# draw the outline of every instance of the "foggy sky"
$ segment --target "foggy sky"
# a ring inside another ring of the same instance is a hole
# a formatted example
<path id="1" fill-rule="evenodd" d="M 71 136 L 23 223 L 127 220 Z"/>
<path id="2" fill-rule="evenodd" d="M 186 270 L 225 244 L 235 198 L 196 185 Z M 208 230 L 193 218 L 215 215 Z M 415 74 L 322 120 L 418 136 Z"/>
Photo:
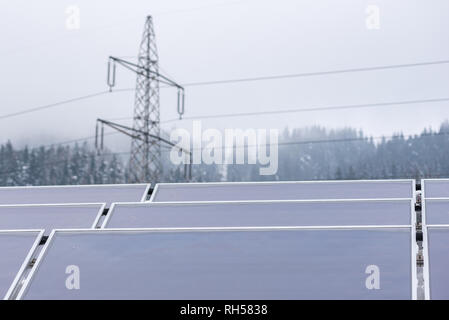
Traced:
<path id="1" fill-rule="evenodd" d="M 78 0 L 67 1 L 55 0 L 27 1 L 0 1 L 0 40 L 0 115 L 106 90 L 106 65 L 108 56 L 136 56 L 146 15 L 153 15 L 161 69 L 180 83 L 298 73 L 432 61 L 449 59 L 449 1 L 443 0 L 429 2 L 414 0 L 339 0 L 282 0 L 276 1 L 260 0 L 134 1 Z M 449 64 L 402 69 L 342 74 L 290 79 L 186 88 L 186 116 L 359 104 L 449 97 Z M 397 133 L 417 133 L 426 127 L 437 128 L 443 120 L 449 118 L 448 102 L 352 110 L 324 111 L 264 116 L 202 120 L 203 128 L 290 128 L 315 125 L 337 128 L 350 126 L 376 136 Z M 93 135 L 96 118 L 112 119 L 133 116 L 134 92 L 118 92 L 34 113 L 0 120 L 0 143 L 9 139 L 16 144 L 44 144 Z M 176 118 L 176 90 L 161 88 L 161 121 Z M 70 4 L 80 7 L 80 30 L 67 30 L 65 10 Z M 380 30 L 368 30 L 365 25 L 367 5 L 377 5 L 380 10 Z M 135 86 L 135 75 L 118 66 L 117 88 L 131 88 Z M 163 125 L 167 129 L 179 126 L 190 128 L 190 120 Z M 106 140 L 112 148 L 127 139 L 115 137 Z"/>

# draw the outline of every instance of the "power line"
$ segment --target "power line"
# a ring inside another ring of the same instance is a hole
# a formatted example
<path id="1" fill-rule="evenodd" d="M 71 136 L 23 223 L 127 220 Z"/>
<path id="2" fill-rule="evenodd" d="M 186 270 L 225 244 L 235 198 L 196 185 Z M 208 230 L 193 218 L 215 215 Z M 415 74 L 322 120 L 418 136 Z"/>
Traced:
<path id="1" fill-rule="evenodd" d="M 58 164 L 66 162 L 70 162 L 71 159 L 69 158 L 65 158 L 67 159 L 58 160 L 45 163 L 42 163 L 42 166 L 45 166 Z M 131 154 L 131 152 L 127 151 L 129 152 L 118 152 L 102 153 L 101 155 L 105 156 L 122 155 Z M 19 172 L 24 170 L 23 167 L 22 168 L 18 168 L 14 170 L 5 171 L 1 171 L 0 174 L 0 176 L 5 175 L 11 173 Z M 115 134 L 115 132 L 112 133 Z"/>
<path id="2" fill-rule="evenodd" d="M 372 137 L 350 138 L 328 139 L 309 140 L 297 141 L 288 141 L 272 144 L 272 146 L 280 146 L 297 145 L 312 144 L 329 143 L 352 142 L 363 141 L 368 142 L 372 140 L 393 139 L 401 137 L 403 135 L 397 134 L 399 135 L 383 136 Z M 221 150 L 227 149 L 231 149 L 251 147 L 256 147 L 259 145 L 241 145 L 237 146 L 223 146 L 220 148 L 216 148 L 212 147 L 208 148 L 193 148 L 190 150 L 202 150 L 223 149 Z M 425 134 L 423 133 L 419 135 L 408 135 L 407 139 L 435 136 L 442 136 L 449 135 L 449 132 L 438 132 L 434 133 Z M 267 147 L 271 144 L 266 144 Z"/>
<path id="3" fill-rule="evenodd" d="M 238 113 L 232 113 L 213 115 L 204 115 L 188 117 L 184 117 L 181 120 L 187 120 L 210 119 L 216 118 L 235 117 L 253 116 L 268 115 L 280 114 L 293 113 L 337 110 L 352 109 L 369 108 L 389 106 L 430 103 L 442 102 L 449 101 L 449 96 L 444 98 L 423 99 L 419 100 L 409 100 L 389 102 L 347 105 L 329 106 L 320 107 L 304 108 L 292 109 L 278 110 L 274 110 L 254 112 Z M 177 118 L 164 121 L 160 123 L 169 123 L 179 121 L 181 119 Z M 124 120 L 125 118 L 120 119 Z"/>
<path id="4" fill-rule="evenodd" d="M 108 91 L 102 91 L 86 95 L 76 97 L 61 101 L 45 105 L 39 106 L 8 114 L 2 115 L 0 115 L 0 120 L 17 116 L 31 113 L 39 111 L 46 109 L 52 108 L 63 105 L 75 102 L 92 98 L 110 93 L 115 92 L 121 92 L 133 90 L 135 89 L 128 89 L 124 88 L 126 89 L 120 89 L 112 91 L 106 90 Z"/>
<path id="5" fill-rule="evenodd" d="M 283 79 L 304 77 L 328 75 L 361 72 L 376 71 L 392 69 L 409 68 L 445 64 L 449 64 L 449 60 L 438 60 L 434 61 L 431 61 L 414 63 L 389 65 L 370 67 L 366 67 L 342 69 L 323 71 L 301 73 L 270 75 L 254 77 L 248 77 L 228 79 L 213 80 L 193 82 L 181 83 L 181 85 L 185 87 L 190 86 L 201 86 L 247 82 L 262 81 Z M 134 56 L 124 56 L 130 58 L 137 58 Z"/>
<path id="6" fill-rule="evenodd" d="M 218 80 L 205 81 L 197 82 L 183 83 L 182 85 L 186 87 L 189 86 L 196 86 L 213 85 L 246 82 L 260 81 L 282 79 L 315 76 L 349 73 L 359 72 L 374 71 L 391 69 L 406 68 L 434 65 L 444 64 L 448 64 L 449 60 L 441 60 L 439 61 L 432 61 L 417 63 L 390 65 L 381 66 L 373 67 L 366 67 L 346 69 L 333 70 L 327 71 L 311 72 L 303 73 L 287 74 L 268 76 L 253 77 Z"/>
<path id="7" fill-rule="evenodd" d="M 46 148 L 69 144 L 73 143 L 82 142 L 95 139 L 96 136 L 94 135 L 90 135 L 92 136 L 86 136 L 86 137 L 69 140 L 53 143 L 40 146 L 31 149 L 37 149 L 42 147 Z M 104 133 L 104 136 L 108 136 L 115 135 L 119 134 L 121 132 L 114 131 L 110 131 L 112 132 L 108 132 Z"/>
<path id="8" fill-rule="evenodd" d="M 51 108 L 65 104 L 74 102 L 102 95 L 103 95 L 110 92 L 108 91 L 103 91 L 95 93 L 86 95 L 73 98 L 54 103 L 49 104 L 36 107 L 8 114 L 2 115 L 1 114 L 0 119 L 3 119 L 12 117 L 25 114 L 34 112 L 46 109 Z"/>
<path id="9" fill-rule="evenodd" d="M 393 102 L 353 105 L 336 106 L 313 108 L 292 109 L 288 110 L 268 111 L 262 112 L 244 113 L 230 114 L 212 115 L 208 116 L 208 115 L 193 117 L 186 117 L 183 119 L 189 120 L 211 118 L 233 117 L 246 116 L 273 114 L 289 113 L 298 112 L 305 112 L 325 110 L 333 110 L 350 109 L 357 108 L 374 107 L 394 105 L 410 104 L 425 103 L 436 102 L 449 101 L 449 98 L 442 98 L 438 99 L 413 100 Z M 95 138 L 95 135 L 86 137 L 47 145 L 45 146 L 55 146 L 77 142 L 86 141 Z M 168 123 L 176 121 L 179 121 L 179 119 L 172 119 L 170 120 L 163 121 L 160 123 Z M 124 118 L 115 118 L 111 120 L 128 120 L 133 118 L 128 117 Z M 115 132 L 109 132 L 104 135 L 112 135 L 117 133 Z M 392 138 L 396 136 L 385 137 L 388 138 Z"/>
<path id="10" fill-rule="evenodd" d="M 328 143 L 351 142 L 362 141 L 378 140 L 385 139 L 392 139 L 397 138 L 402 136 L 398 134 L 399 135 L 381 136 L 372 137 L 352 138 L 326 139 L 311 140 L 295 141 L 290 141 L 282 142 L 275 144 L 276 146 L 297 145 L 309 144 Z M 412 134 L 408 135 L 408 139 L 412 138 L 416 138 L 432 136 L 444 136 L 449 135 L 449 132 L 436 132 L 434 133 L 424 134 L 424 133 L 413 135 Z M 258 145 L 241 145 L 239 146 L 222 146 L 221 149 L 238 148 L 252 147 L 256 147 Z M 192 150 L 205 150 L 212 149 L 214 148 L 192 148 Z M 129 152 L 116 152 L 115 154 L 129 154 Z M 96 136 L 91 136 L 86 138 L 85 140 L 93 138 Z M 114 132 L 108 133 L 108 135 L 117 134 Z M 72 140 L 73 141 L 82 141 L 82 139 Z"/>
<path id="11" fill-rule="evenodd" d="M 252 116 L 272 114 L 292 113 L 297 112 L 306 112 L 328 110 L 336 110 L 347 109 L 362 108 L 395 105 L 411 104 L 424 103 L 436 102 L 449 101 L 449 98 L 441 98 L 437 99 L 414 100 L 380 103 L 353 105 L 331 106 L 326 107 L 310 108 L 295 109 L 285 110 L 277 110 L 247 113 L 228 114 L 214 115 L 208 115 L 193 117 L 186 117 L 183 119 L 189 120 L 211 118 L 233 117 L 246 116 Z M 95 138 L 95 135 L 91 135 L 86 137 L 75 139 L 44 145 L 43 147 L 49 147 L 63 145 L 90 140 Z M 112 120 L 125 120 L 132 119 L 132 117 L 115 118 Z M 170 120 L 160 122 L 163 123 L 168 123 L 176 121 L 179 121 L 179 119 L 172 119 Z M 117 132 L 110 132 L 103 134 L 106 136 L 117 134 Z M 391 136 L 391 138 L 395 136 Z"/>
<path id="12" fill-rule="evenodd" d="M 82 142 L 94 139 L 95 137 L 95 135 L 91 135 L 83 138 L 81 138 L 59 142 L 45 145 L 34 148 L 35 149 L 42 147 L 46 148 L 51 147 L 63 145 L 65 145 L 78 142 Z M 117 134 L 120 132 L 108 132 L 103 134 L 105 135 L 103 136 L 108 136 Z"/>
<path id="13" fill-rule="evenodd" d="M 433 61 L 417 63 L 392 65 L 358 68 L 335 70 L 318 72 L 302 73 L 267 76 L 233 79 L 218 80 L 186 83 L 182 84 L 184 86 L 200 86 L 235 83 L 257 81 L 292 78 L 312 76 L 346 73 L 357 72 L 381 70 L 403 68 L 444 64 L 448 64 L 449 60 L 442 60 L 438 61 Z M 47 109 L 74 102 L 92 98 L 112 92 L 122 92 L 135 90 L 135 88 L 125 88 L 123 89 L 117 89 L 113 91 L 102 91 L 61 101 L 45 105 L 39 106 L 8 114 L 0 115 L 0 120 Z M 173 119 L 168 121 L 174 121 Z"/>
<path id="14" fill-rule="evenodd" d="M 281 110 L 273 110 L 256 112 L 238 113 L 211 115 L 204 115 L 189 117 L 183 117 L 181 120 L 177 118 L 161 121 L 161 123 L 169 123 L 184 120 L 206 119 L 230 117 L 252 116 L 276 114 L 290 113 L 307 112 L 334 110 L 351 109 L 376 107 L 411 104 L 430 103 L 442 102 L 449 101 L 449 98 L 440 98 L 416 100 L 409 100 L 390 102 L 361 104 L 349 105 L 331 106 L 308 108 L 291 109 Z M 0 120 L 20 115 L 39 111 L 41 110 L 59 106 L 77 101 L 91 98 L 109 93 L 111 92 L 108 91 L 101 92 L 74 98 L 51 104 L 33 108 L 10 114 L 0 116 Z M 131 117 L 121 117 L 117 118 L 112 118 L 108 120 L 127 120 L 134 119 Z M 135 88 L 125 88 L 112 91 L 113 92 L 118 92 L 131 91 Z"/>
<path id="15" fill-rule="evenodd" d="M 252 116 L 268 115 L 290 113 L 292 113 L 322 111 L 343 110 L 348 109 L 369 108 L 374 107 L 378 107 L 400 105 L 443 102 L 449 101 L 449 96 L 444 98 L 423 99 L 419 100 L 409 100 L 389 102 L 377 103 L 358 104 L 352 105 L 327 106 L 321 107 L 301 108 L 295 109 L 273 110 L 253 112 L 239 113 L 232 113 L 212 115 L 203 115 L 188 117 L 184 117 L 181 119 L 177 118 L 161 121 L 162 124 L 186 120 L 211 119 L 214 118 L 237 117 Z M 112 120 L 129 120 L 133 117 L 120 117 L 109 119 Z"/>
<path id="16" fill-rule="evenodd" d="M 372 137 L 352 138 L 329 139 L 315 140 L 293 141 L 280 142 L 276 144 L 276 146 L 299 145 L 307 144 L 328 143 L 351 142 L 363 141 L 368 142 L 372 140 L 387 139 L 392 139 L 401 137 L 401 135 L 393 135 L 391 136 L 382 136 Z M 418 138 L 436 136 L 445 136 L 449 135 L 449 132 L 435 132 L 437 133 L 432 133 L 416 135 L 408 135 L 408 139 L 414 138 Z M 231 149 L 250 147 L 254 147 L 258 145 L 240 145 L 238 146 L 223 146 L 219 149 L 226 149 L 233 148 Z M 70 159 L 59 160 L 42 164 L 44 165 L 51 165 L 70 161 Z M 130 152 L 113 152 L 109 153 L 104 153 L 101 155 L 123 155 L 130 154 Z M 0 175 L 5 175 L 9 173 L 13 173 L 24 170 L 22 168 L 17 168 L 19 169 L 0 172 Z M 194 148 L 191 150 L 205 150 L 212 149 L 214 148 Z M 168 148 L 162 151 L 166 152 L 172 151 Z M 266 144 L 267 146 L 270 144 Z M 110 133 L 113 134 L 114 132 Z"/>

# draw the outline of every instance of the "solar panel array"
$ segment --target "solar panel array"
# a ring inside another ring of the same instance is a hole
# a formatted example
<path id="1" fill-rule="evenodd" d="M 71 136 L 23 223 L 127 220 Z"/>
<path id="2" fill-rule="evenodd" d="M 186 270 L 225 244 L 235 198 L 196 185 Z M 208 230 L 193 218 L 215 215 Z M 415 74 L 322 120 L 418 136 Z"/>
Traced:
<path id="1" fill-rule="evenodd" d="M 416 299 L 420 290 L 417 278 L 423 276 L 425 299 L 449 299 L 449 258 L 449 179 L 421 181 L 422 191 L 415 190 L 415 180 L 297 182 L 157 184 L 150 199 L 146 202 L 149 185 L 123 185 L 123 193 L 118 186 L 92 187 L 92 193 L 86 198 L 88 187 L 77 187 L 17 188 L 0 188 L 0 229 L 12 229 L 0 231 L 0 250 L 8 259 L 0 261 L 0 297 L 20 299 Z M 416 224 L 421 202 L 424 264 L 423 273 L 417 266 L 417 256 L 421 252 L 416 241 Z M 33 267 L 28 266 L 31 258 L 38 258 Z"/>
<path id="2" fill-rule="evenodd" d="M 99 227 L 103 220 L 106 209 L 114 201 L 146 201 L 150 186 L 146 184 L 137 184 L 135 185 L 100 185 L 76 186 L 26 187 L 0 187 L 0 298 L 8 299 L 14 298 L 25 277 L 29 273 L 31 259 L 36 257 L 42 248 L 42 244 L 54 229 L 70 229 L 93 230 Z"/>

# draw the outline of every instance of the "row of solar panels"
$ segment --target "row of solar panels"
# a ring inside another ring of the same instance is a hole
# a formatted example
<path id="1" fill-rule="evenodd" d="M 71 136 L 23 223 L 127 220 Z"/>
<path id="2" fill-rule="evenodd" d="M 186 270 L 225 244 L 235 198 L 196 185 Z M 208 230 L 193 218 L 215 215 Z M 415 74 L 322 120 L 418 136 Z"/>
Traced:
<path id="1" fill-rule="evenodd" d="M 415 191 L 413 180 L 369 181 L 188 184 L 160 184 L 156 186 L 150 203 L 113 203 L 115 199 L 130 201 L 145 200 L 149 187 L 145 185 L 62 187 L 30 188 L 0 188 L 0 200 L 4 203 L 8 197 L 1 195 L 5 189 L 13 202 L 20 198 L 22 203 L 34 200 L 32 190 L 38 190 L 40 203 L 47 202 L 52 192 L 60 197 L 63 189 L 74 194 L 61 196 L 66 202 L 103 201 L 107 204 L 85 204 L 0 206 L 0 229 L 45 229 L 1 232 L 0 251 L 6 259 L 0 260 L 0 294 L 8 298 L 92 298 L 181 299 L 212 298 L 333 299 L 416 298 L 416 254 L 414 205 Z M 427 265 L 427 296 L 439 298 L 447 295 L 440 278 L 432 276 L 448 266 L 440 254 L 446 243 L 438 241 L 449 231 L 449 227 L 423 227 L 430 240 L 439 235 L 426 249 L 432 263 Z M 426 200 L 427 219 L 436 224 L 445 222 L 449 199 Z M 445 180 L 428 180 L 424 182 L 425 193 L 440 198 L 449 193 L 449 182 Z M 28 262 L 36 257 L 41 237 L 52 229 L 83 229 L 53 231 L 24 284 Z M 381 288 L 368 284 L 372 267 L 380 273 Z M 120 197 L 114 198 L 120 188 L 126 189 Z M 82 274 L 77 287 L 76 270 Z M 111 207 L 104 220 L 104 207 Z M 85 230 L 102 225 L 103 230 Z M 156 203 L 169 200 L 179 203 Z M 207 203 L 194 203 L 205 200 L 215 201 Z"/>
<path id="2" fill-rule="evenodd" d="M 256 200 L 347 199 L 388 199 L 413 198 L 415 190 L 415 180 L 368 180 L 366 181 L 323 181 L 301 182 L 254 182 L 232 183 L 199 183 L 157 184 L 150 200 L 155 202 L 192 201 L 223 201 Z M 0 187 L 0 205 L 15 204 L 79 203 L 105 203 L 108 207 L 112 202 L 145 201 L 149 191 L 150 185 L 146 184 L 134 184 L 132 185 L 102 185 L 68 186 L 22 187 Z M 449 198 L 449 180 L 443 179 L 424 179 L 423 188 L 426 198 Z"/>
<path id="3" fill-rule="evenodd" d="M 0 206 L 0 230 L 29 229 L 45 229 L 48 233 L 54 229 L 93 228 L 99 227 L 114 228 L 160 228 L 217 227 L 223 226 L 231 227 L 268 226 L 312 226 L 329 225 L 340 226 L 363 225 L 409 225 L 413 223 L 410 212 L 414 209 L 412 199 L 394 200 L 368 199 L 366 200 L 333 200 L 327 201 L 305 200 L 277 201 L 198 202 L 160 203 L 114 203 L 105 219 L 102 220 L 105 204 L 80 204 L 16 205 Z M 444 225 L 449 224 L 449 199 L 424 199 L 423 204 L 423 217 L 425 225 Z"/>

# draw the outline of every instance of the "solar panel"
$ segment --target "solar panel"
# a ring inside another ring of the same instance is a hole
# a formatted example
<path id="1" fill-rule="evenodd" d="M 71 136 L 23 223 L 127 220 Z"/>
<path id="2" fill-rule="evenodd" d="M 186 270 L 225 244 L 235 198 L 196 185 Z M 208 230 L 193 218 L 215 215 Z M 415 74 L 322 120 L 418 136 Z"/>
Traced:
<path id="1" fill-rule="evenodd" d="M 0 251 L 1 255 L 0 264 L 0 298 L 8 299 L 19 280 L 19 276 L 24 269 L 31 256 L 31 255 L 37 246 L 43 233 L 41 230 L 17 231 L 10 231 L 0 230 Z"/>
<path id="2" fill-rule="evenodd" d="M 261 226 L 310 226 L 333 225 L 339 226 L 350 225 L 411 225 L 413 205 L 411 200 L 352 200 L 350 201 L 278 201 L 240 202 L 160 203 L 155 202 L 139 203 L 117 203 L 113 204 L 103 225 L 107 228 L 173 228 L 196 227 L 238 227 Z"/>
<path id="3" fill-rule="evenodd" d="M 446 300 L 449 299 L 449 276 L 448 272 L 449 266 L 449 226 L 428 226 L 426 229 L 426 238 L 425 253 L 424 276 L 426 286 L 425 290 L 427 299 L 442 299 Z"/>
<path id="4" fill-rule="evenodd" d="M 363 227 L 350 229 L 333 227 L 320 229 L 294 228 L 229 229 L 139 230 L 87 230 L 57 231 L 53 233 L 37 261 L 37 266 L 17 297 L 24 299 L 406 299 L 415 298 L 415 275 L 411 228 Z"/>
<path id="5" fill-rule="evenodd" d="M 78 204 L 34 205 L 0 205 L 0 229 L 45 229 L 48 233 L 53 229 L 62 229 L 67 228 L 71 229 L 78 228 L 92 228 L 96 226 L 106 204 L 99 203 L 97 204 Z"/>
<path id="6" fill-rule="evenodd" d="M 424 238 L 423 239 L 424 271 L 425 299 L 449 299 L 449 290 L 447 289 L 449 284 L 449 276 L 446 274 L 449 267 L 449 199 L 443 199 L 449 197 L 449 180 L 443 179 L 436 180 L 432 179 L 426 179 L 422 181 L 423 197 L 422 218 Z"/>
<path id="7" fill-rule="evenodd" d="M 428 224 L 449 224 L 449 199 L 428 199 L 423 201 L 423 212 L 425 212 L 425 222 Z"/>
<path id="8" fill-rule="evenodd" d="M 182 201 L 210 201 L 249 200 L 281 200 L 322 199 L 378 199 L 405 198 L 409 199 L 413 198 L 414 188 L 414 180 L 373 180 L 371 181 L 323 181 L 301 182 L 281 182 L 209 183 L 199 183 L 157 184 L 153 193 L 151 200 L 155 202 Z"/>
<path id="9" fill-rule="evenodd" d="M 112 202 L 136 202 L 145 200 L 150 186 L 149 184 L 125 184 L 121 185 L 88 185 L 54 186 L 32 187 L 0 187 L 0 204 L 37 204 L 60 203 L 106 203 L 108 208 Z"/>
<path id="10" fill-rule="evenodd" d="M 449 179 L 423 179 L 422 182 L 422 187 L 425 198 L 449 198 Z"/>

